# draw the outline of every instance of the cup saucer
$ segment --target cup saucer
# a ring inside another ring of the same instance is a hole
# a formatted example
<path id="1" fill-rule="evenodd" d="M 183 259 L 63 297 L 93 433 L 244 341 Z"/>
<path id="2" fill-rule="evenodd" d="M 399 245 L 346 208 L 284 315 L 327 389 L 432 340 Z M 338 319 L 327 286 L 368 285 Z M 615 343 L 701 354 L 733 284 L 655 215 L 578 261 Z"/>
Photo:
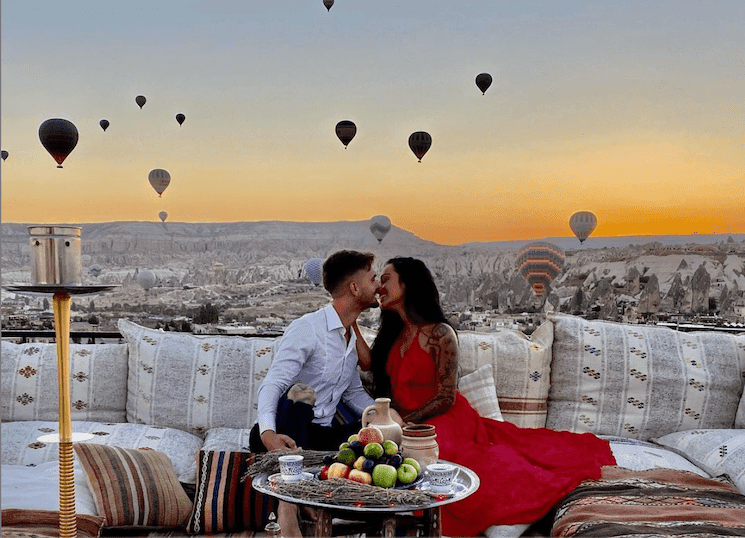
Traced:
<path id="1" fill-rule="evenodd" d="M 291 478 L 283 477 L 281 473 L 276 473 L 269 476 L 268 480 L 270 483 L 280 481 L 287 483 L 296 482 L 307 480 L 312 478 L 315 476 L 311 473 L 307 472 L 303 472 Z"/>
<path id="2" fill-rule="evenodd" d="M 420 485 L 416 488 L 422 491 L 430 491 L 433 493 L 440 495 L 448 495 L 452 496 L 457 495 L 467 490 L 467 486 L 461 483 L 457 482 L 453 482 L 448 486 L 443 488 L 433 486 L 430 482 L 426 481 Z"/>

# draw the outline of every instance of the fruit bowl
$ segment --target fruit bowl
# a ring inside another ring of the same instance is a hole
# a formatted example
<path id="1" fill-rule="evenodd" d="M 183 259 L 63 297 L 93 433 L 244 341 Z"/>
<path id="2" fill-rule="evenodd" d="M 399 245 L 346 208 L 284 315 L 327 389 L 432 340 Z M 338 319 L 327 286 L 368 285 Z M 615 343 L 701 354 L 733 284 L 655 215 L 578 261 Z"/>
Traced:
<path id="1" fill-rule="evenodd" d="M 391 489 L 397 489 L 402 490 L 415 488 L 423 483 L 425 478 L 425 474 L 421 473 L 413 482 L 407 484 L 403 484 L 397 481 L 396 485 Z M 321 480 L 320 475 L 321 469 L 317 469 L 312 472 L 315 479 Z M 379 486 L 369 485 L 376 487 L 381 487 L 382 489 L 386 489 Z M 348 478 L 345 480 L 349 480 Z"/>

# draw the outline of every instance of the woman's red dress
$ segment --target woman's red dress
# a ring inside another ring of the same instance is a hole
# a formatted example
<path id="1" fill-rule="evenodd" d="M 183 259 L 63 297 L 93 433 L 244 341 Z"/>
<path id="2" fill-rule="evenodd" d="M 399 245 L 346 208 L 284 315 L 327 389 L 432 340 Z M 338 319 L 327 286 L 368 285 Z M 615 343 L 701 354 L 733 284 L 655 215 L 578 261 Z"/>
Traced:
<path id="1" fill-rule="evenodd" d="M 585 479 L 599 479 L 601 465 L 616 465 L 609 443 L 589 433 L 579 434 L 542 428 L 538 429 L 520 428 L 510 423 L 481 417 L 460 393 L 456 393 L 456 401 L 449 411 L 425 422 L 435 425 L 440 458 L 463 465 L 478 474 L 481 484 L 476 492 L 465 499 L 442 507 L 443 534 L 450 536 L 474 536 L 482 533 L 491 525 L 532 523 L 546 515 L 553 505 Z M 388 358 L 387 371 L 391 379 L 393 407 L 403 416 L 423 406 L 436 395 L 435 368 L 434 360 L 415 340 L 403 358 L 395 344 Z"/>

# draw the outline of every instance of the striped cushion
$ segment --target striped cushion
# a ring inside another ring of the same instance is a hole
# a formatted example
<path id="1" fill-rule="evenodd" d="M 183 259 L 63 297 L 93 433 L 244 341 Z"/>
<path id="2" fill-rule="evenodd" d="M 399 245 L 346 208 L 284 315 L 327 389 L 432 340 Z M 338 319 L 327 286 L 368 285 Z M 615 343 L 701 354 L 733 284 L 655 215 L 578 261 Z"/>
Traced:
<path id="1" fill-rule="evenodd" d="M 254 461 L 254 454 L 246 452 L 214 451 L 198 451 L 198 471 L 197 484 L 193 510 L 187 524 L 187 532 L 191 534 L 210 534 L 246 530 L 262 531 L 267 522 L 267 517 L 270 511 L 276 511 L 277 501 L 254 490 L 251 485 L 251 479 L 241 480 L 248 468 Z"/>
<path id="2" fill-rule="evenodd" d="M 105 517 L 107 527 L 129 526 L 168 527 L 182 527 L 191 513 L 192 504 L 178 480 L 168 457 L 159 451 L 131 449 L 88 443 L 76 443 L 74 448 L 86 474 L 89 486 L 93 494 L 99 515 Z"/>
<path id="3" fill-rule="evenodd" d="M 494 419 L 499 421 L 503 420 L 498 401 L 493 376 L 493 368 L 491 364 L 485 364 L 475 371 L 460 378 L 458 382 L 458 390 L 468 401 L 473 408 L 478 412 L 480 416 Z"/>

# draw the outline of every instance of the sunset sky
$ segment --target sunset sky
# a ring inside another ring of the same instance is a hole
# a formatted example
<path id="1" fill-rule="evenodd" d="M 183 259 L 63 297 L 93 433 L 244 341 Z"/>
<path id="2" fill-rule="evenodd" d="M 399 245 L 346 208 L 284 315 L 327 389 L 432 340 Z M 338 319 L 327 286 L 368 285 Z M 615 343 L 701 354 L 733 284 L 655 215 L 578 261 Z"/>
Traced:
<path id="1" fill-rule="evenodd" d="M 593 210 L 599 221 L 595 236 L 745 232 L 745 2 L 660 1 L 337 0 L 329 12 L 320 0 L 127 0 L 5 0 L 1 9 L 1 144 L 10 156 L 2 164 L 2 222 L 72 223 L 157 220 L 159 211 L 168 211 L 168 220 L 189 222 L 366 220 L 379 213 L 422 238 L 445 244 L 572 235 L 567 222 L 574 211 Z M 38 127 L 46 118 L 63 117 L 77 125 L 81 139 L 60 170 L 39 142 Z M 407 144 L 410 133 L 422 130 L 432 134 L 432 147 L 419 164 Z M 153 168 L 167 168 L 173 180 L 160 199 L 147 181 Z M 359 131 L 346 150 L 333 132 L 337 121 L 354 120 Z M 473 78 L 485 71 L 495 80 L 483 96 Z M 148 98 L 142 110 L 133 101 L 139 93 Z M 112 124 L 105 133 L 98 125 L 103 117 Z M 173 117 L 180 112 L 187 116 L 181 127 Z"/>

